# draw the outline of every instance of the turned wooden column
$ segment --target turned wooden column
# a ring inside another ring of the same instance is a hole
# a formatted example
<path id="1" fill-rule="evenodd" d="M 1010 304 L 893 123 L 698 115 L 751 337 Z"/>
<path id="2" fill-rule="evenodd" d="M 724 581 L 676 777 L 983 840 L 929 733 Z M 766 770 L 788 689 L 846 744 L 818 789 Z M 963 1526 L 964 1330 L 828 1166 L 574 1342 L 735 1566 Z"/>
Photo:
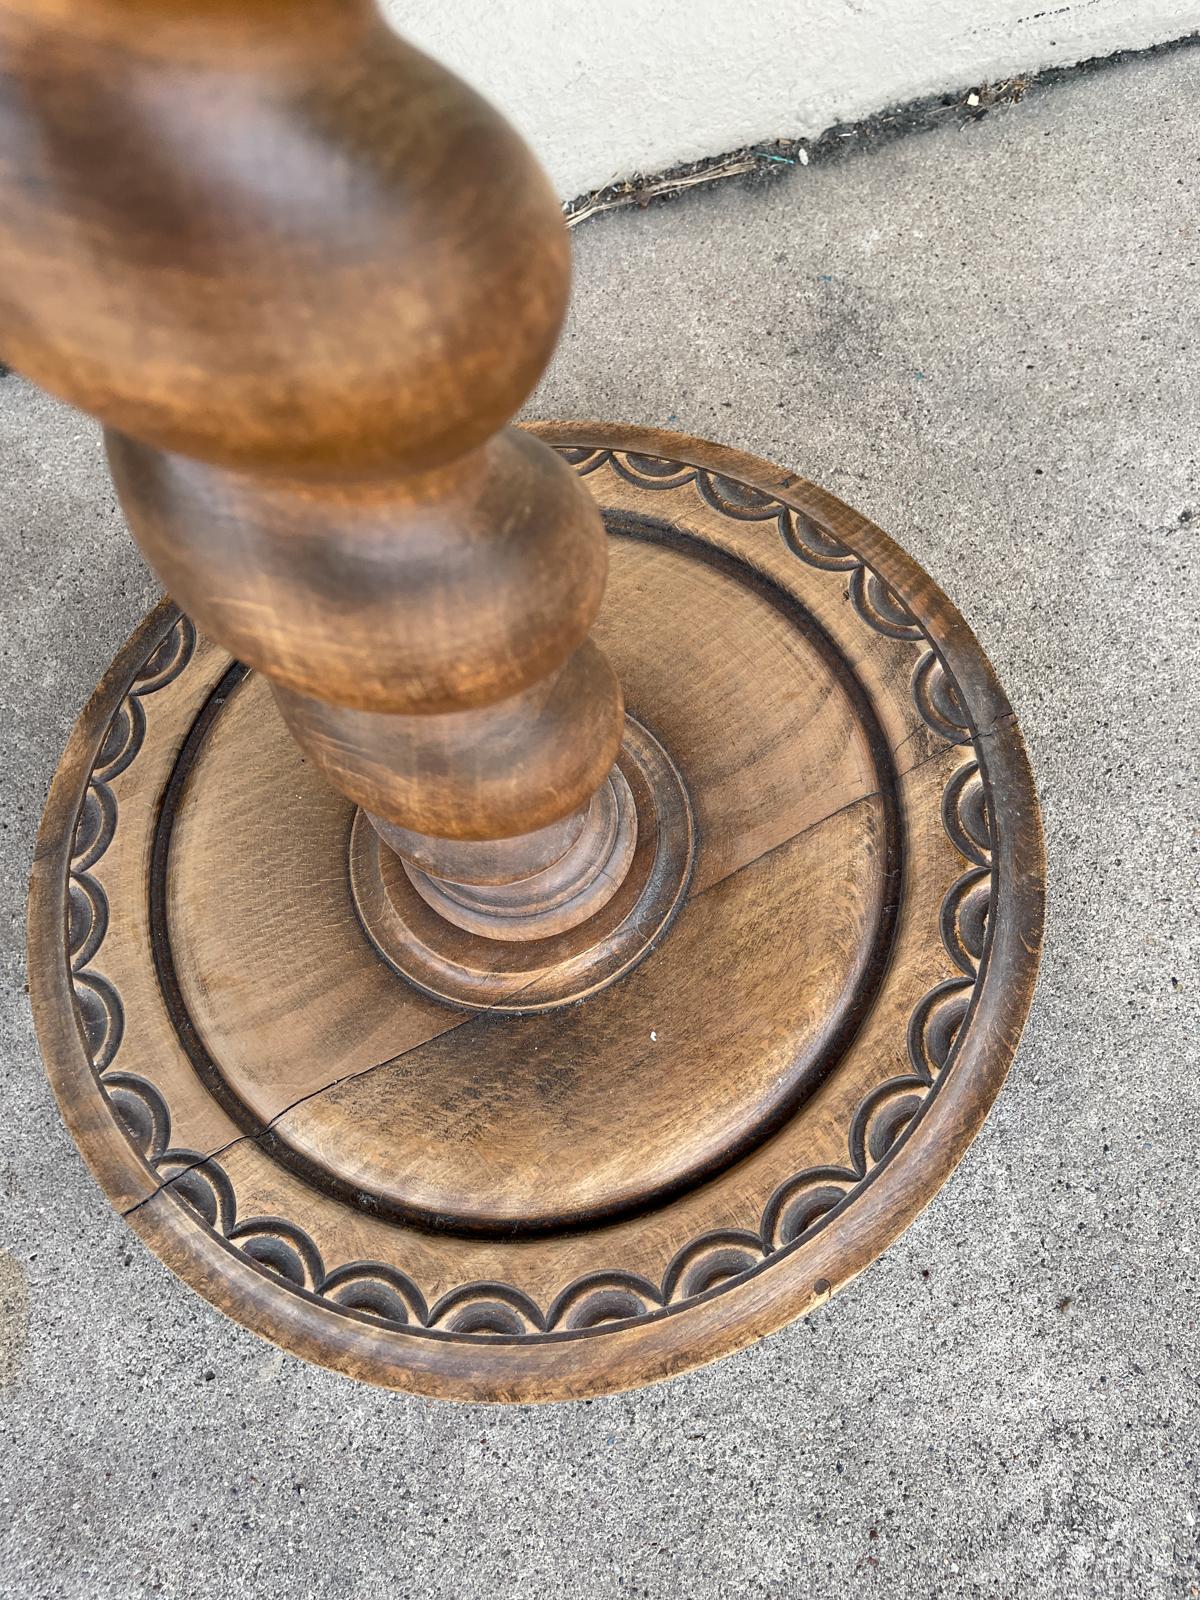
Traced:
<path id="1" fill-rule="evenodd" d="M 22 87 L 0 110 L 0 148 L 13 160 L 34 141 L 45 183 L 5 185 L 0 220 L 0 333 L 6 358 L 38 383 L 102 420 L 119 498 L 141 548 L 169 591 L 209 636 L 270 679 L 278 706 L 304 752 L 372 821 L 428 905 L 458 927 L 490 938 L 526 940 L 560 932 L 593 916 L 622 882 L 637 844 L 635 802 L 615 761 L 624 731 L 621 690 L 589 633 L 606 581 L 606 534 L 590 496 L 549 446 L 505 425 L 544 369 L 564 315 L 570 274 L 567 238 L 555 196 L 528 149 L 485 101 L 391 32 L 364 0 L 21 0 L 3 15 L 5 60 Z"/>
<path id="2" fill-rule="evenodd" d="M 108 1197 L 172 1270 L 231 1316 L 302 1356 L 377 1383 L 476 1402 L 576 1398 L 666 1377 L 764 1335 L 853 1279 L 945 1181 L 1000 1087 L 1031 996 L 1040 936 L 1043 866 L 1037 804 L 1014 715 L 968 627 L 926 573 L 854 509 L 781 467 L 683 436 L 597 423 L 542 424 L 548 447 L 506 425 L 548 360 L 567 297 L 567 244 L 555 199 L 525 147 L 481 100 L 390 33 L 365 0 L 0 0 L 0 350 L 19 370 L 103 420 L 116 482 L 138 540 L 178 602 L 158 606 L 113 660 L 76 725 L 47 798 L 30 887 L 29 991 L 40 1042 L 67 1124 Z"/>

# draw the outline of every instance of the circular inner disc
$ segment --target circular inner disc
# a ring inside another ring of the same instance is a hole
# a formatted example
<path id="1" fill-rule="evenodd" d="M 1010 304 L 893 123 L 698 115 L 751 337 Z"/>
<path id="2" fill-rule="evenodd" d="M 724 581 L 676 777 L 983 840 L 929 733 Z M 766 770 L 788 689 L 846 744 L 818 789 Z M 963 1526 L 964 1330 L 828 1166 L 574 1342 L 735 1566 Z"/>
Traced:
<path id="1" fill-rule="evenodd" d="M 875 1255 L 943 1180 L 998 1089 L 1029 1000 L 1040 933 L 1042 857 L 1035 799 L 1017 730 L 985 658 L 943 595 L 882 533 L 830 496 L 765 464 L 674 436 L 549 430 L 603 508 L 611 538 L 609 592 L 594 635 L 620 675 L 631 721 L 621 768 L 638 808 L 637 850 L 625 886 L 585 928 L 607 963 L 579 964 L 579 936 L 498 944 L 441 922 L 355 810 L 306 762 L 278 719 L 266 685 L 161 607 L 122 654 L 77 728 L 48 805 L 31 902 L 31 980 L 43 1049 L 68 1122 L 112 1199 L 177 1271 L 230 1313 L 300 1353 L 382 1383 L 464 1398 L 543 1398 L 623 1388 L 713 1357 L 803 1311 Z M 484 1008 L 465 1012 L 442 980 L 452 970 L 459 998 L 487 984 Z M 416 969 L 402 935 L 415 928 L 434 965 Z"/>

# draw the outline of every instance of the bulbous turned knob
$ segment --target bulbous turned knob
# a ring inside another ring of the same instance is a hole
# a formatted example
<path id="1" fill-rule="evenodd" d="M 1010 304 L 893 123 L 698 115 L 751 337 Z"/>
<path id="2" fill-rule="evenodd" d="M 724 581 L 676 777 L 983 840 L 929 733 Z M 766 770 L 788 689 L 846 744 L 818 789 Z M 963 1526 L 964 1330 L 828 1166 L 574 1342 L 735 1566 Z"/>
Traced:
<path id="1" fill-rule="evenodd" d="M 392 31 L 365 0 L 21 0 L 0 6 L 0 149 L 37 170 L 37 182 L 0 181 L 0 318 L 7 361 L 44 387 L 134 438 L 212 463 L 318 476 L 432 467 L 485 441 L 526 399 L 551 353 L 565 310 L 569 281 L 568 244 L 554 192 L 524 143 L 487 102 Z"/>
<path id="2" fill-rule="evenodd" d="M 559 666 L 583 643 L 603 598 L 608 546 L 599 516 L 568 466 L 532 436 L 508 427 L 472 453 L 440 468 L 382 478 L 316 481 L 231 471 L 154 449 L 114 432 L 108 434 L 109 463 L 129 522 L 144 552 L 174 597 L 204 629 L 247 663 L 298 694 L 366 711 L 426 713 L 465 710 L 518 693 Z"/>

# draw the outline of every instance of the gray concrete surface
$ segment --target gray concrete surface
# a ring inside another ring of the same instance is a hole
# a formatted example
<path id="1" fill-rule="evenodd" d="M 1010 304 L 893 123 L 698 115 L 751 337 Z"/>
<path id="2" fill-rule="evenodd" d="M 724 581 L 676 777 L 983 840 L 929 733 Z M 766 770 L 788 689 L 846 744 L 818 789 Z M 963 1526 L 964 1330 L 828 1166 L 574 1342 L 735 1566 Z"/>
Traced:
<path id="1" fill-rule="evenodd" d="M 1039 91 L 1021 107 L 806 170 L 764 191 L 725 190 L 581 229 L 575 316 L 534 411 L 668 424 L 763 453 L 821 480 L 879 520 L 937 575 L 980 634 L 1023 720 L 1044 802 L 1052 876 L 1042 987 L 1009 1084 L 959 1172 L 897 1247 L 819 1314 L 716 1367 L 630 1397 L 536 1410 L 457 1409 L 374 1392 L 274 1352 L 197 1300 L 147 1253 L 102 1201 L 58 1119 L 40 1069 L 21 981 L 22 898 L 37 814 L 67 730 L 96 676 L 155 592 L 124 534 L 91 427 L 9 378 L 0 387 L 4 471 L 0 850 L 5 944 L 0 1409 L 0 1593 L 16 1596 L 466 1597 L 531 1593 L 599 1597 L 898 1596 L 1189 1596 L 1199 1593 L 1200 1403 L 1196 875 L 1198 391 L 1200 51 L 1183 50 Z"/>
<path id="2" fill-rule="evenodd" d="M 651 173 L 783 135 L 811 139 L 832 124 L 866 117 L 890 105 L 1055 66 L 1182 37 L 1200 27 L 1198 0 L 1058 0 L 1035 6 L 1024 0 L 868 0 L 656 0 L 607 0 L 603 6 L 562 5 L 561 0 L 489 0 L 464 28 L 460 10 L 439 0 L 384 0 L 384 11 L 399 29 L 494 101 L 538 149 L 563 200 L 639 172 Z"/>

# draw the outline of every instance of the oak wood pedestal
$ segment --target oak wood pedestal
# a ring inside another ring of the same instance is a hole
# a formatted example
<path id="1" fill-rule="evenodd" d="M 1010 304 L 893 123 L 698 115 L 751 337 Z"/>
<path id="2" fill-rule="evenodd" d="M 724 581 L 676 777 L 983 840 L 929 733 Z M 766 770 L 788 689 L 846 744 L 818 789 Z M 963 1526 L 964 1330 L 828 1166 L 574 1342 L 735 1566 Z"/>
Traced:
<path id="1" fill-rule="evenodd" d="M 67 1122 L 111 1201 L 175 1271 L 223 1310 L 299 1354 L 382 1384 L 466 1400 L 584 1396 L 657 1379 L 746 1343 L 833 1292 L 902 1228 L 948 1173 L 1000 1086 L 1030 998 L 1041 926 L 1042 862 L 1036 801 L 1014 719 L 975 641 L 939 590 L 885 536 L 836 500 L 778 468 L 682 437 L 600 425 L 511 426 L 553 350 L 568 299 L 570 250 L 558 200 L 532 154 L 490 105 L 394 33 L 368 0 L 0 0 L 0 342 L 6 362 L 103 423 L 109 464 L 130 529 L 170 595 L 119 655 L 81 719 L 55 779 L 37 849 L 30 904 L 30 985 L 41 1044 Z"/>
<path id="2" fill-rule="evenodd" d="M 588 873 L 619 859 L 616 888 L 582 920 L 495 940 L 444 918 L 359 809 L 290 736 L 267 683 L 164 602 L 122 650 L 81 718 L 55 779 L 38 845 L 30 908 L 30 978 L 47 1070 L 73 1135 L 111 1202 L 174 1271 L 229 1315 L 289 1350 L 353 1376 L 430 1395 L 485 1401 L 574 1398 L 651 1382 L 739 1348 L 831 1296 L 905 1227 L 950 1173 L 1002 1084 L 1032 993 L 1041 931 L 1043 862 L 1036 797 L 1015 719 L 979 646 L 942 592 L 882 532 L 833 497 L 776 466 L 677 435 L 602 425 L 539 426 L 601 511 L 610 577 L 591 635 L 623 686 L 625 723 L 614 775 L 628 795 L 597 802 Z M 468 915 L 490 917 L 498 894 L 478 878 Z"/>

